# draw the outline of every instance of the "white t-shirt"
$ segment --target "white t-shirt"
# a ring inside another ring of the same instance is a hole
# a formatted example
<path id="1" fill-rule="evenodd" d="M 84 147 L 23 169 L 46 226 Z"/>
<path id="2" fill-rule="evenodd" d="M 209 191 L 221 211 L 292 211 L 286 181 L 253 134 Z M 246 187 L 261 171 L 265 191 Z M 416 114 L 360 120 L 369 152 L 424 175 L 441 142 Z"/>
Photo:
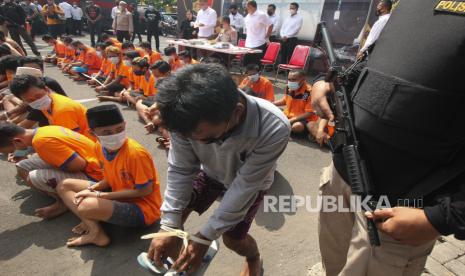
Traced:
<path id="1" fill-rule="evenodd" d="M 215 10 L 209 7 L 205 10 L 199 10 L 197 16 L 196 21 L 196 25 L 200 24 L 204 24 L 206 26 L 200 27 L 199 26 L 199 30 L 198 37 L 207 37 L 211 36 L 214 32 L 214 29 L 216 25 L 217 19 L 217 14 Z"/>
<path id="2" fill-rule="evenodd" d="M 363 52 L 377 40 L 383 29 L 388 21 L 390 17 L 390 14 L 387 14 L 380 16 L 373 26 L 362 49 L 361 48 L 360 52 Z"/>
<path id="3" fill-rule="evenodd" d="M 83 16 L 83 12 L 81 8 L 79 7 L 73 7 L 71 11 L 72 15 L 72 18 L 75 20 L 81 20 Z"/>
<path id="4" fill-rule="evenodd" d="M 63 2 L 59 4 L 59 7 L 63 10 L 65 18 L 68 19 L 68 18 L 72 18 L 72 16 L 71 11 L 72 7 L 69 3 L 65 2 Z"/>
<path id="5" fill-rule="evenodd" d="M 249 14 L 245 17 L 245 21 L 246 33 L 247 34 L 245 46 L 249 48 L 256 48 L 266 43 L 266 36 L 268 29 L 268 27 L 272 24 L 267 15 L 267 14 L 257 10 L 253 14 Z"/>
<path id="6" fill-rule="evenodd" d="M 280 17 L 277 15 L 275 14 L 271 16 L 268 15 L 269 21 L 270 19 L 271 24 L 273 24 L 273 29 L 271 35 L 275 36 L 279 35 L 280 30 L 281 26 Z"/>
<path id="7" fill-rule="evenodd" d="M 111 13 L 111 18 L 114 19 L 115 19 L 116 15 L 117 12 L 119 7 L 117 6 L 116 6 L 112 8 Z"/>
<path id="8" fill-rule="evenodd" d="M 245 24 L 244 22 L 244 18 L 240 13 L 236 13 L 234 16 L 231 12 L 229 15 L 230 21 L 230 25 L 236 29 L 236 30 L 241 29 L 243 29 Z"/>
<path id="9" fill-rule="evenodd" d="M 285 19 L 281 28 L 280 32 L 280 36 L 289 38 L 296 37 L 300 31 L 303 23 L 303 19 L 299 14 L 295 14 Z"/>

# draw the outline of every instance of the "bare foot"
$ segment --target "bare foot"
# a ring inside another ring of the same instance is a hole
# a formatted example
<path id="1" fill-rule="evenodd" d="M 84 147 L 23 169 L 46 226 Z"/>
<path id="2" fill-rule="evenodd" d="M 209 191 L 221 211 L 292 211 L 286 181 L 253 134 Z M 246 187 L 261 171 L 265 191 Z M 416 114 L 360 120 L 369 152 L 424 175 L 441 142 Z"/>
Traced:
<path id="1" fill-rule="evenodd" d="M 105 234 L 103 230 L 99 230 L 98 232 L 94 233 L 90 232 L 79 237 L 70 238 L 67 243 L 68 248 L 69 247 L 80 246 L 89 244 L 93 244 L 99 246 L 99 247 L 103 247 L 107 246 L 110 242 L 110 238 Z"/>
<path id="2" fill-rule="evenodd" d="M 82 222 L 76 226 L 72 229 L 72 232 L 79 235 L 87 234 L 89 231 L 89 227 L 83 222 Z"/>
<path id="3" fill-rule="evenodd" d="M 56 201 L 56 202 L 49 206 L 41 208 L 35 210 L 35 215 L 42 218 L 46 219 L 50 219 L 58 216 L 66 212 L 69 209 L 60 201 Z"/>
<path id="4" fill-rule="evenodd" d="M 255 257 L 256 258 L 246 260 L 246 261 L 244 264 L 243 270 L 241 271 L 240 276 L 259 276 L 261 275 L 263 263 L 259 256 Z"/>

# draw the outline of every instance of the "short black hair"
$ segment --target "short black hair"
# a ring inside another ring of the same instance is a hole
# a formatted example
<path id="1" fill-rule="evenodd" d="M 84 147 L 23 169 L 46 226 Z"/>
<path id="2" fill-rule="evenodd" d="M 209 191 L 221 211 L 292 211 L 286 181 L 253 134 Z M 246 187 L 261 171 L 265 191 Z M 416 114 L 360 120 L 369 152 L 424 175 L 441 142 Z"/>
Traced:
<path id="1" fill-rule="evenodd" d="M 157 86 L 158 90 L 156 101 L 158 105 L 164 127 L 171 131 L 179 133 L 183 135 L 190 135 L 197 127 L 200 122 L 208 122 L 214 124 L 228 121 L 239 100 L 239 94 L 236 84 L 225 67 L 219 64 L 197 64 L 184 67 L 180 69 L 173 75 L 165 79 Z"/>
<path id="2" fill-rule="evenodd" d="M 180 54 L 177 54 L 181 57 L 187 57 L 192 58 L 192 56 L 189 50 L 184 50 L 178 53 Z"/>
<path id="3" fill-rule="evenodd" d="M 165 74 L 171 71 L 171 67 L 169 63 L 163 60 L 159 60 L 154 63 L 154 64 L 150 66 L 150 69 L 155 69 L 159 71 L 160 73 Z"/>
<path id="4" fill-rule="evenodd" d="M 142 42 L 138 45 L 142 48 L 144 48 L 152 50 L 151 43 L 146 41 Z"/>
<path id="5" fill-rule="evenodd" d="M 303 70 L 293 69 L 295 70 L 292 70 L 288 73 L 291 74 L 296 74 L 300 77 L 304 77 L 306 76 L 306 72 Z"/>
<path id="6" fill-rule="evenodd" d="M 245 69 L 246 73 L 247 72 L 251 71 L 260 72 L 260 68 L 258 64 L 252 63 L 251 63 L 247 65 Z"/>
<path id="7" fill-rule="evenodd" d="M 100 49 L 105 50 L 109 45 L 110 47 L 111 43 L 105 42 L 98 42 L 100 43 L 96 43 L 96 47 L 94 48 L 102 48 Z"/>
<path id="8" fill-rule="evenodd" d="M 7 56 L 12 54 L 11 49 L 6 45 L 2 44 L 1 46 L 0 44 L 0 57 L 2 57 Z"/>
<path id="9" fill-rule="evenodd" d="M 30 75 L 21 75 L 19 76 L 15 76 L 11 82 L 10 85 L 10 90 L 13 94 L 15 96 L 19 98 L 24 94 L 31 88 L 33 87 L 37 87 L 43 89 L 47 88 L 43 80 L 34 76 Z"/>
<path id="10" fill-rule="evenodd" d="M 42 40 L 46 42 L 47 42 L 54 39 L 51 35 L 46 34 L 42 36 Z"/>
<path id="11" fill-rule="evenodd" d="M 21 135 L 25 133 L 25 129 L 13 123 L 9 122 L 1 121 L 0 124 L 0 147 L 3 148 L 5 147 L 12 146 L 12 140 L 19 135 Z"/>
<path id="12" fill-rule="evenodd" d="M 274 4 L 270 4 L 267 6 L 273 8 L 273 10 L 276 10 L 276 5 Z"/>
<path id="13" fill-rule="evenodd" d="M 129 41 L 124 41 L 126 42 L 123 42 L 121 47 L 122 49 L 135 48 L 133 43 Z"/>
<path id="14" fill-rule="evenodd" d="M 228 22 L 226 23 L 230 24 L 230 20 L 229 16 L 226 16 L 222 17 L 222 22 Z"/>
<path id="15" fill-rule="evenodd" d="M 71 44 L 72 46 L 78 48 L 80 46 L 84 45 L 81 41 L 77 40 L 74 40 Z"/>
<path id="16" fill-rule="evenodd" d="M 44 67 L 44 63 L 42 59 L 36 56 L 24 56 L 26 57 L 21 57 L 19 60 L 19 66 L 23 67 L 26 64 L 33 63 L 39 65 L 42 69 L 43 71 Z"/>
<path id="17" fill-rule="evenodd" d="M 123 56 L 127 57 L 132 60 L 137 57 L 140 57 L 139 53 L 136 51 L 129 51 L 123 54 L 125 55 Z"/>
<path id="18" fill-rule="evenodd" d="M 229 8 L 230 9 L 237 9 L 238 8 L 236 4 L 231 4 Z"/>
<path id="19" fill-rule="evenodd" d="M 253 6 L 251 7 L 257 8 L 257 2 L 253 0 L 249 1 L 248 0 L 247 5 Z"/>
<path id="20" fill-rule="evenodd" d="M 299 8 L 299 4 L 295 2 L 293 2 L 289 4 L 291 5 L 289 6 L 294 6 L 296 9 L 297 11 Z"/>
<path id="21" fill-rule="evenodd" d="M 64 37 L 63 36 L 62 40 L 64 43 L 71 44 L 73 42 L 73 38 L 72 38 L 68 36 Z"/>
<path id="22" fill-rule="evenodd" d="M 19 67 L 19 61 L 20 57 L 18 56 L 12 55 L 8 55 L 0 58 L 0 72 L 5 72 L 7 71 L 5 70 L 16 71 L 17 67 Z"/>
<path id="23" fill-rule="evenodd" d="M 388 11 L 391 11 L 392 7 L 393 4 L 391 0 L 381 0 L 381 1 Z"/>
<path id="24" fill-rule="evenodd" d="M 110 38 L 110 37 L 107 33 L 103 33 L 101 36 L 101 40 L 104 41 Z"/>
<path id="25" fill-rule="evenodd" d="M 176 48 L 172 46 L 169 46 L 165 48 L 164 51 L 165 56 L 169 56 L 173 54 L 176 54 Z"/>

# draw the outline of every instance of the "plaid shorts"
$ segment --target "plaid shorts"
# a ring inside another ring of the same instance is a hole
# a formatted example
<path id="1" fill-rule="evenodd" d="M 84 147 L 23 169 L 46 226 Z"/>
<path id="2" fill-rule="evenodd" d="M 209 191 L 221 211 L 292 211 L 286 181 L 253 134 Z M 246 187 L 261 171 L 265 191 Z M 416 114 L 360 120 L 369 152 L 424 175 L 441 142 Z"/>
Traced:
<path id="1" fill-rule="evenodd" d="M 210 208 L 214 201 L 223 196 L 226 191 L 226 189 L 223 184 L 211 178 L 202 170 L 195 178 L 193 182 L 193 190 L 188 208 L 192 209 L 200 215 Z M 227 231 L 224 234 L 234 239 L 240 240 L 245 238 L 249 230 L 266 192 L 267 191 L 259 191 L 256 199 L 245 215 L 244 219 Z"/>
<path id="2" fill-rule="evenodd" d="M 29 179 L 33 186 L 42 191 L 50 193 L 56 193 L 56 186 L 62 181 L 68 178 L 77 179 L 87 180 L 89 179 L 85 173 L 79 172 L 74 173 L 62 171 L 57 168 L 50 165 L 41 159 L 38 154 L 34 154 L 27 159 L 21 161 L 16 164 L 17 167 L 29 172 Z"/>

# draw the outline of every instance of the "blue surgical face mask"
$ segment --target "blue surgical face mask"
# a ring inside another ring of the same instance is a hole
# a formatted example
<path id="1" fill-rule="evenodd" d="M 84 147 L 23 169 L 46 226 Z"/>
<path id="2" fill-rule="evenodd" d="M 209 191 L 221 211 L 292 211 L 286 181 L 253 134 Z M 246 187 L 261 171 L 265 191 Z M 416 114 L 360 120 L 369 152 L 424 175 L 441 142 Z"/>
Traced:
<path id="1" fill-rule="evenodd" d="M 300 84 L 301 83 L 297 82 L 288 81 L 287 87 L 288 85 L 289 90 L 294 91 L 299 89 L 300 88 Z"/>
<path id="2" fill-rule="evenodd" d="M 25 157 L 29 154 L 33 152 L 32 147 L 28 147 L 25 149 L 16 149 L 14 152 L 14 156 L 17 157 Z"/>
<path id="3" fill-rule="evenodd" d="M 34 101 L 29 103 L 29 106 L 34 109 L 39 110 L 45 110 L 49 108 L 51 104 L 52 100 L 48 95 L 44 95 L 44 96 Z"/>
<path id="4" fill-rule="evenodd" d="M 257 73 L 258 74 L 251 75 L 249 76 L 249 80 L 253 82 L 257 82 L 259 78 L 260 75 Z"/>

